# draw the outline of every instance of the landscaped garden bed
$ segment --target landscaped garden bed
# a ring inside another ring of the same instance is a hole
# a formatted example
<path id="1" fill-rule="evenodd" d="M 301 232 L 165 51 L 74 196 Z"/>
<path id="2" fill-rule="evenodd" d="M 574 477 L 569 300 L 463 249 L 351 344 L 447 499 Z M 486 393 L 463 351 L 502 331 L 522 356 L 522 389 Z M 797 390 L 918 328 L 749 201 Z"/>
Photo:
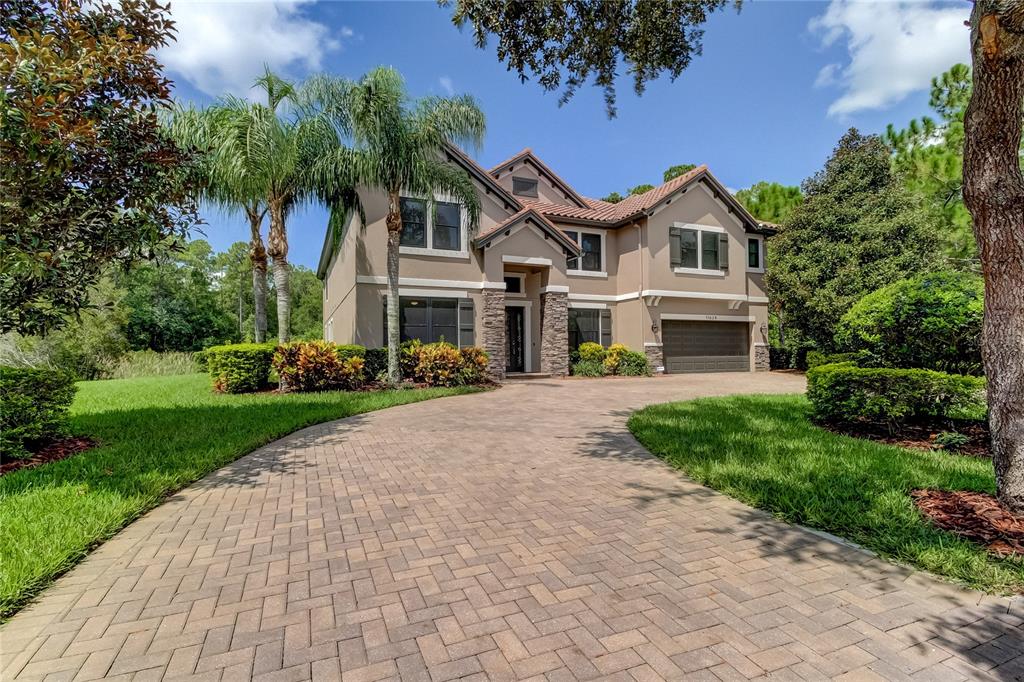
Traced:
<path id="1" fill-rule="evenodd" d="M 593 342 L 585 342 L 570 354 L 570 375 L 577 377 L 634 376 L 650 376 L 651 372 L 646 356 L 642 353 L 631 350 L 623 344 L 618 343 L 612 344 L 606 349 L 600 344 Z"/>
<path id="2" fill-rule="evenodd" d="M 362 391 L 331 391 L 283 394 L 269 391 L 247 394 L 215 394 L 208 375 L 188 375 L 85 382 L 78 384 L 78 393 L 70 407 L 69 433 L 94 438 L 100 445 L 74 456 L 0 476 L 0 523 L 5 537 L 0 546 L 0 617 L 10 615 L 50 581 L 82 558 L 89 550 L 176 491 L 258 447 L 306 426 L 392 406 L 481 390 L 472 386 Z"/>

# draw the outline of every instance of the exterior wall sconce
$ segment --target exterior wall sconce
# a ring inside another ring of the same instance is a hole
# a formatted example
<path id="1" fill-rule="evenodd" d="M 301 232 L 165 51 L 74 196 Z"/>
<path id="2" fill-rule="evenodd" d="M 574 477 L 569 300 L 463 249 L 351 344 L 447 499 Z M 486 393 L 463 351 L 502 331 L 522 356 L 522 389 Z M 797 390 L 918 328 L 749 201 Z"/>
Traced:
<path id="1" fill-rule="evenodd" d="M 768 326 L 765 322 L 760 325 L 760 330 L 762 335 L 767 336 L 768 332 Z"/>
<path id="2" fill-rule="evenodd" d="M 656 321 L 651 325 L 651 329 L 654 334 L 658 333 L 659 327 Z"/>

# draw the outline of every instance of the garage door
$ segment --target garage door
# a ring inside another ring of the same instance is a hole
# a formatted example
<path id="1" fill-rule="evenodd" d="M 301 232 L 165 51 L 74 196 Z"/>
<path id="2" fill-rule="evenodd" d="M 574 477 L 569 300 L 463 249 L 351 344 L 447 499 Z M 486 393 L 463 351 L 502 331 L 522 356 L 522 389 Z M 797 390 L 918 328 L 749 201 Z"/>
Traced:
<path id="1" fill-rule="evenodd" d="M 663 321 L 663 349 L 666 372 L 671 373 L 739 371 L 749 371 L 749 324 L 744 322 Z"/>

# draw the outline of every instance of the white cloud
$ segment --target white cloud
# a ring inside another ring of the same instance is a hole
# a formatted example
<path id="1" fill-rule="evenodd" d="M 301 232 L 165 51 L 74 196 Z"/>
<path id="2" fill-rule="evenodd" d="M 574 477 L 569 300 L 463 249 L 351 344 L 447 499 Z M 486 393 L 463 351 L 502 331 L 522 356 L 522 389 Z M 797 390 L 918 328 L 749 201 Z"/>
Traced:
<path id="1" fill-rule="evenodd" d="M 848 0 L 832 0 L 824 14 L 811 20 L 809 29 L 820 36 L 824 47 L 845 43 L 850 59 L 848 64 L 828 64 L 820 70 L 816 82 L 818 87 L 839 86 L 844 91 L 828 110 L 829 115 L 842 116 L 864 110 L 885 108 L 898 102 L 913 91 L 927 89 L 932 78 L 956 63 L 969 61 L 968 29 L 963 25 L 971 10 L 967 4 L 939 5 L 928 2 L 860 2 Z"/>
<path id="2" fill-rule="evenodd" d="M 254 2 L 210 0 L 172 0 L 171 11 L 177 30 L 177 39 L 157 53 L 172 77 L 185 80 L 204 93 L 215 96 L 230 92 L 237 95 L 247 96 L 255 79 L 262 74 L 265 65 L 278 72 L 290 73 L 319 70 L 326 53 L 340 48 L 340 38 L 352 38 L 353 32 L 349 27 L 333 28 L 306 17 L 302 7 L 308 0 L 266 0 Z"/>
<path id="3" fill-rule="evenodd" d="M 454 95 L 455 91 L 453 81 L 451 77 L 447 76 L 441 76 L 439 79 L 439 83 L 443 91 L 449 96 Z"/>

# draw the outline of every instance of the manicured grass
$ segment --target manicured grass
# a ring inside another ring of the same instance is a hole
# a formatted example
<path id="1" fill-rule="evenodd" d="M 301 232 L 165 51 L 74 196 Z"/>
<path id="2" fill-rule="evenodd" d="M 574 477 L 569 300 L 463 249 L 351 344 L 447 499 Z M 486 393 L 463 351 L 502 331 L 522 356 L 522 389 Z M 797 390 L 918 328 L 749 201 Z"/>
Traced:
<path id="1" fill-rule="evenodd" d="M 82 382 L 72 408 L 73 432 L 97 438 L 101 446 L 78 456 L 0 477 L 0 616 L 8 616 L 55 577 L 80 559 L 91 547 L 110 536 L 170 494 L 257 447 L 305 426 L 382 408 L 478 390 L 473 388 L 405 390 L 359 393 L 220 395 L 212 393 L 209 378 L 201 374 Z"/>
<path id="2" fill-rule="evenodd" d="M 635 413 L 629 420 L 629 429 L 647 448 L 695 480 L 754 507 L 767 510 L 783 520 L 825 530 L 871 549 L 881 555 L 981 589 L 997 592 L 1024 590 L 1024 559 L 995 559 L 978 546 L 930 526 L 917 510 L 907 493 L 918 488 L 994 492 L 994 475 L 990 461 L 941 453 L 919 452 L 834 434 L 812 424 L 808 419 L 810 405 L 802 395 L 715 398 L 652 406 Z"/>

